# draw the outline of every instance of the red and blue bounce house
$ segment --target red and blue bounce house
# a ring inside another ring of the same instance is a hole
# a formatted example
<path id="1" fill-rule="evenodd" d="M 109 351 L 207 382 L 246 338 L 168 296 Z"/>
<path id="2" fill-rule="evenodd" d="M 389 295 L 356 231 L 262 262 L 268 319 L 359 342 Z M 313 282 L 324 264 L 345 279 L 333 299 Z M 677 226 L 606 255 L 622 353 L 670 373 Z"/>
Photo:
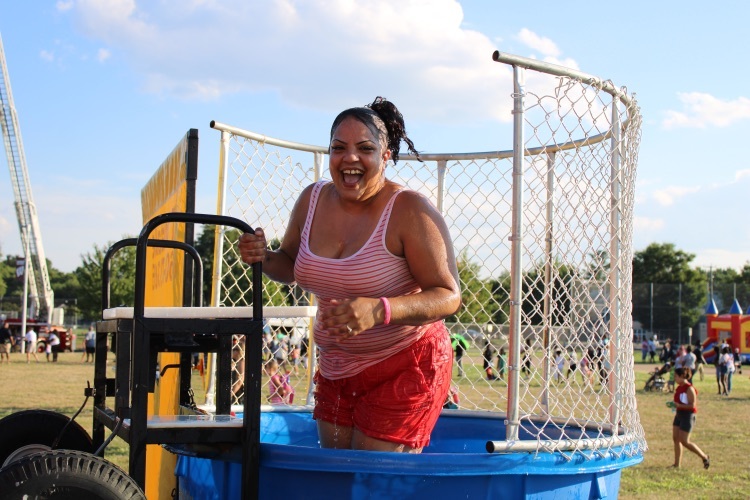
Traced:
<path id="1" fill-rule="evenodd" d="M 750 307 L 743 313 L 739 302 L 735 299 L 728 314 L 718 314 L 718 309 L 713 299 L 711 299 L 706 309 L 706 316 L 707 336 L 702 346 L 702 351 L 707 362 L 712 364 L 714 356 L 714 346 L 726 343 L 731 347 L 732 353 L 738 348 L 743 364 L 750 364 Z"/>

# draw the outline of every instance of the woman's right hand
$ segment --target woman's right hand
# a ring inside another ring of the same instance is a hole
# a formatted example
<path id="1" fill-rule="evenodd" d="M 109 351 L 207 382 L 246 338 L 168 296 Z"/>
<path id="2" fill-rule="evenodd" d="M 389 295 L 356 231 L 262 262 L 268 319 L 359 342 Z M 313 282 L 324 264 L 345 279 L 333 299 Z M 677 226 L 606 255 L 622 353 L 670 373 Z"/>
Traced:
<path id="1" fill-rule="evenodd" d="M 238 240 L 238 248 L 242 261 L 248 264 L 251 264 L 261 262 L 265 259 L 267 250 L 267 245 L 264 232 L 261 228 L 256 228 L 254 234 L 248 233 L 243 233 Z"/>

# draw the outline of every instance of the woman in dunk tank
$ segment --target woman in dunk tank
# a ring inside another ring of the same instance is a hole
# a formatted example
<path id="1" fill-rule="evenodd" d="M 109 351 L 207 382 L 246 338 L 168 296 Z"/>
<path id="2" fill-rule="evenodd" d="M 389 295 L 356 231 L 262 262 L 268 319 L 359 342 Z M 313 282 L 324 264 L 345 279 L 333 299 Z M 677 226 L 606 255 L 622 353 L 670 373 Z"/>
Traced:
<path id="1" fill-rule="evenodd" d="M 262 228 L 241 237 L 238 246 L 244 263 L 262 262 L 265 275 L 283 283 L 295 282 L 318 299 L 318 314 L 313 331 L 321 353 L 316 381 L 314 414 L 322 447 L 419 453 L 427 445 L 451 384 L 452 348 L 443 319 L 457 311 L 461 303 L 458 275 L 452 243 L 443 217 L 427 198 L 385 178 L 388 166 L 397 164 L 401 140 L 418 157 L 412 141 L 407 137 L 403 117 L 394 104 L 378 96 L 370 105 L 344 110 L 334 121 L 330 132 L 329 167 L 332 182 L 319 182 L 305 188 L 295 203 L 280 249 L 269 251 Z"/>

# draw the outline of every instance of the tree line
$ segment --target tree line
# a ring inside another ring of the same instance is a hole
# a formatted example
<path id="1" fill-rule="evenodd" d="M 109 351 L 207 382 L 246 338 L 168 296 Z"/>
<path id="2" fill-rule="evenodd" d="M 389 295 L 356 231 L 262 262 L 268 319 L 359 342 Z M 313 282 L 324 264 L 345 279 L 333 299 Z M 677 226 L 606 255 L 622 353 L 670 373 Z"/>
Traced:
<path id="1" fill-rule="evenodd" d="M 744 308 L 750 305 L 750 261 L 739 270 L 728 268 L 705 269 L 691 265 L 696 255 L 677 249 L 672 243 L 654 243 L 633 255 L 632 296 L 632 318 L 655 332 L 668 332 L 695 326 L 703 313 L 711 294 L 722 314 L 730 309 L 735 297 Z M 81 323 L 95 321 L 101 317 L 101 275 L 104 258 L 111 243 L 101 246 L 97 245 L 82 257 L 81 265 L 69 273 L 59 271 L 48 259 L 48 268 L 56 306 L 65 308 L 66 323 L 71 323 L 75 317 Z M 481 267 L 463 252 L 458 255 L 459 276 L 462 282 L 463 308 L 446 321 L 470 324 L 507 324 L 509 311 L 510 274 L 506 272 L 499 276 L 487 279 L 480 276 Z M 560 324 L 576 301 L 571 290 L 577 280 L 605 280 L 606 276 L 596 276 L 609 266 L 607 253 L 602 251 L 589 255 L 590 263 L 586 269 L 575 269 L 560 263 L 554 263 L 553 282 L 553 324 Z M 114 254 L 110 263 L 110 302 L 111 306 L 132 305 L 134 293 L 135 247 L 124 247 Z M 0 263 L 0 311 L 6 314 L 21 311 L 23 284 L 16 276 L 16 256 L 6 256 Z M 541 323 L 545 281 L 538 271 L 528 271 L 523 278 L 523 317 L 532 324 Z M 203 263 L 203 304 L 209 304 L 213 271 L 214 226 L 205 226 L 197 235 L 195 247 Z M 222 279 L 228 291 L 227 305 L 244 304 L 243 297 L 250 286 L 249 277 L 242 273 L 244 268 L 231 253 L 225 252 L 229 271 Z M 264 302 L 276 305 L 298 304 L 303 301 L 298 290 L 266 280 Z M 227 231 L 224 249 L 233 247 L 239 235 L 238 231 Z M 278 239 L 269 243 L 274 248 L 278 248 Z"/>

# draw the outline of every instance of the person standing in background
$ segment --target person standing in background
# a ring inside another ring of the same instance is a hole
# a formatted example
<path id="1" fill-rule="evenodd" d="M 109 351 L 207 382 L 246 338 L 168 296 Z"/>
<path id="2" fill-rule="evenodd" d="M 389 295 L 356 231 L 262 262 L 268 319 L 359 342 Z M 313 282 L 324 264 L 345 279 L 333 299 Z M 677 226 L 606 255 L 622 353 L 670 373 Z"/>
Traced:
<path id="1" fill-rule="evenodd" d="M 13 337 L 9 328 L 8 327 L 8 323 L 9 322 L 5 321 L 0 329 L 0 365 L 5 358 L 6 364 L 9 364 L 10 360 L 9 355 L 11 351 L 13 343 Z"/>
<path id="2" fill-rule="evenodd" d="M 494 347 L 489 340 L 485 340 L 486 344 L 483 353 L 483 368 L 486 375 L 486 379 L 491 381 L 497 379 L 497 377 L 494 373 L 493 369 L 494 365 L 495 348 Z"/>
<path id="3" fill-rule="evenodd" d="M 96 332 L 91 325 L 84 339 L 84 351 L 82 355 L 81 361 L 84 362 L 94 361 L 96 342 Z"/>
<path id="4" fill-rule="evenodd" d="M 682 449 L 685 448 L 699 456 L 703 462 L 704 469 L 708 469 L 710 465 L 710 458 L 698 446 L 690 441 L 690 434 L 696 422 L 697 406 L 697 391 L 688 380 L 691 378 L 692 374 L 688 368 L 676 368 L 675 373 L 675 378 L 677 385 L 671 406 L 676 410 L 673 424 L 674 462 L 673 467 L 677 468 L 681 467 Z"/>
<path id="5" fill-rule="evenodd" d="M 738 374 L 742 375 L 742 362 L 740 354 L 739 348 L 734 348 L 733 356 L 734 360 L 735 370 Z"/>
<path id="6" fill-rule="evenodd" d="M 32 354 L 37 363 L 39 362 L 36 346 L 37 342 L 37 334 L 31 326 L 29 326 L 24 338 L 25 343 L 26 357 L 26 362 L 30 364 L 30 358 Z"/>
<path id="7" fill-rule="evenodd" d="M 507 372 L 507 354 L 504 346 L 499 349 L 497 360 L 497 365 L 498 377 L 502 380 L 504 379 Z"/>
<path id="8" fill-rule="evenodd" d="M 692 351 L 692 346 L 688 344 L 685 347 L 685 353 L 683 356 L 683 367 L 690 369 L 691 377 L 689 380 L 690 383 L 692 383 L 692 375 L 696 370 L 696 355 Z"/>
<path id="9" fill-rule="evenodd" d="M 52 355 L 52 362 L 57 362 L 58 358 L 60 339 L 54 330 L 50 330 L 47 340 L 47 346 L 46 353 L 47 361 L 50 362 L 50 355 Z"/>
<path id="10" fill-rule="evenodd" d="M 693 353 L 695 356 L 695 362 L 696 370 L 699 374 L 700 381 L 704 381 L 704 370 L 703 365 L 705 364 L 705 360 L 703 356 L 702 350 L 698 342 L 695 348 L 694 347 Z"/>
<path id="11" fill-rule="evenodd" d="M 655 356 L 656 358 L 656 348 L 657 350 L 656 336 L 654 336 L 654 338 L 648 340 L 649 358 L 650 363 L 654 363 L 656 361 Z"/>
<path id="12" fill-rule="evenodd" d="M 727 346 L 724 350 L 724 361 L 726 368 L 725 387 L 726 391 L 725 395 L 728 396 L 731 394 L 732 386 L 732 379 L 736 369 L 735 364 L 734 357 L 732 353 L 731 347 Z"/>

